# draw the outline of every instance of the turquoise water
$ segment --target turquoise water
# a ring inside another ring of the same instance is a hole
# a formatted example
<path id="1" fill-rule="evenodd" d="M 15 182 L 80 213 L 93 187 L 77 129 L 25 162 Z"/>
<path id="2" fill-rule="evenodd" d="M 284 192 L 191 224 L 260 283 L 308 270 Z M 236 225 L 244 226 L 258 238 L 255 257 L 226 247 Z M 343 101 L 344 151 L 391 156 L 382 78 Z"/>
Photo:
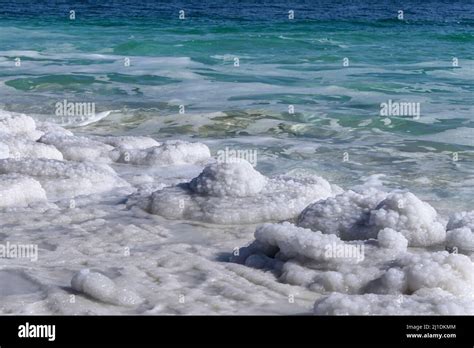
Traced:
<path id="1" fill-rule="evenodd" d="M 157 1 L 69 2 L 0 2 L 0 108 L 25 113 L 54 121 L 55 103 L 59 101 L 95 102 L 97 111 L 115 110 L 110 116 L 79 130 L 87 133 L 146 134 L 161 138 L 197 138 L 209 144 L 214 151 L 225 146 L 258 148 L 260 170 L 270 173 L 300 168 L 311 169 L 335 182 L 348 187 L 373 174 L 384 174 L 388 185 L 407 188 L 434 202 L 440 209 L 454 205 L 470 206 L 474 181 L 473 150 L 474 98 L 474 1 L 316 1 L 270 2 L 190 1 L 162 2 Z M 380 117 L 380 105 L 388 100 L 420 103 L 421 117 Z M 397 19 L 398 10 L 404 10 L 404 20 Z M 69 10 L 75 10 L 76 20 L 69 19 Z M 179 10 L 184 10 L 185 20 L 179 20 Z M 185 105 L 185 114 L 179 113 L 179 105 Z M 287 18 L 290 10 L 294 11 L 294 20 Z M 21 66 L 15 66 L 15 58 L 21 58 Z M 342 64 L 348 57 L 348 67 Z"/>

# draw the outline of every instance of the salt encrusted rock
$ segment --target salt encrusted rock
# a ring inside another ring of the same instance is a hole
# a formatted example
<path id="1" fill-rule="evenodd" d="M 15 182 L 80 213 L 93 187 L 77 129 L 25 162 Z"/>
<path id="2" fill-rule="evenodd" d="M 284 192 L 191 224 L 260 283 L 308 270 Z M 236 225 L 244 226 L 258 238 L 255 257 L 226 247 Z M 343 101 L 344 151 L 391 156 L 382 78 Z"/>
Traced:
<path id="1" fill-rule="evenodd" d="M 8 159 L 4 159 L 0 160 L 0 174 L 6 174 L 15 173 L 28 176 L 39 181 L 50 199 L 68 198 L 80 195 L 86 195 L 104 192 L 120 187 L 129 187 L 129 184 L 117 176 L 115 172 L 109 167 L 105 165 L 98 165 L 90 163 L 80 163 L 43 159 L 25 159 L 20 160 Z"/>
<path id="2" fill-rule="evenodd" d="M 377 237 L 378 233 L 385 228 L 390 228 L 400 233 L 407 239 L 410 246 L 426 246 L 442 244 L 446 238 L 445 223 L 438 215 L 435 209 L 427 203 L 420 200 L 412 193 L 395 191 L 389 194 L 373 189 L 361 193 L 347 191 L 340 195 L 314 203 L 306 208 L 298 218 L 298 226 L 310 228 L 315 231 L 336 234 L 344 240 L 365 240 Z"/>
<path id="3" fill-rule="evenodd" d="M 255 242 L 248 247 L 244 247 L 239 250 L 238 257 L 234 257 L 230 260 L 255 267 L 254 259 L 258 258 L 266 260 L 264 264 L 260 263 L 259 268 L 266 268 L 273 271 L 282 282 L 306 287 L 317 292 L 336 291 L 353 293 L 359 291 L 371 281 L 380 276 L 384 272 L 377 267 L 377 263 L 384 258 L 390 257 L 394 258 L 399 253 L 380 249 L 374 245 L 370 245 L 360 242 L 345 242 L 333 234 L 324 234 L 296 226 L 288 222 L 280 224 L 265 224 L 257 227 L 255 234 Z M 366 261 L 367 254 L 373 258 L 372 263 Z"/>
<path id="4" fill-rule="evenodd" d="M 334 234 L 338 236 L 343 240 L 364 240 L 377 237 L 378 231 L 370 228 L 369 223 L 370 213 L 382 200 L 386 198 L 387 193 L 376 189 L 369 189 L 360 193 L 349 190 L 337 196 L 316 202 L 310 205 L 302 212 L 298 218 L 297 225 L 301 227 L 308 228 L 314 231 L 320 231 L 326 234 Z"/>
<path id="5" fill-rule="evenodd" d="M 199 176 L 193 179 L 190 183 L 190 189 L 194 192 L 204 195 L 219 197 L 245 197 L 257 195 L 266 186 L 266 178 L 254 169 L 250 163 L 246 161 L 241 162 L 213 164 L 206 167 Z"/>
<path id="6" fill-rule="evenodd" d="M 319 315 L 421 315 L 470 315 L 474 314 L 474 303 L 471 298 L 467 297 L 458 298 L 441 290 L 432 290 L 428 291 L 420 291 L 410 296 L 392 295 L 377 295 L 373 294 L 355 295 L 349 295 L 338 293 L 334 293 L 328 296 L 323 297 L 317 300 L 314 306 L 314 314 Z"/>
<path id="7" fill-rule="evenodd" d="M 83 269 L 74 275 L 71 281 L 71 286 L 74 290 L 84 294 L 95 300 L 116 305 L 131 306 L 135 306 L 139 304 L 143 301 L 138 295 L 131 291 L 117 286 L 115 282 L 106 276 L 100 273 L 91 271 L 88 269 Z"/>
<path id="8" fill-rule="evenodd" d="M 255 239 L 263 245 L 267 245 L 271 247 L 276 247 L 284 258 L 301 257 L 317 261 L 327 261 L 332 258 L 326 256 L 327 246 L 342 246 L 346 244 L 333 234 L 324 234 L 295 226 L 287 222 L 280 224 L 271 224 L 269 223 L 261 225 L 256 229 L 255 235 Z"/>
<path id="9" fill-rule="evenodd" d="M 181 141 L 168 141 L 161 144 L 161 145 L 143 149 L 135 149 L 124 147 L 120 147 L 113 150 L 110 155 L 113 161 L 123 163 L 138 165 L 159 166 L 174 165 L 205 163 L 210 157 L 210 150 L 206 145 L 199 143 L 192 143 Z"/>
<path id="10" fill-rule="evenodd" d="M 252 168 L 250 163 L 243 161 L 232 163 L 218 163 L 207 166 L 201 174 L 189 183 L 167 188 L 154 192 L 151 196 L 151 203 L 148 209 L 151 213 L 159 215 L 172 219 L 183 219 L 203 221 L 221 224 L 240 224 L 289 219 L 296 217 L 306 205 L 314 201 L 326 198 L 339 192 L 339 188 L 333 187 L 325 180 L 316 176 L 279 176 L 272 178 L 266 178 Z"/>
<path id="11" fill-rule="evenodd" d="M 0 177 L 0 208 L 19 206 L 27 206 L 32 203 L 46 201 L 46 193 L 39 182 L 31 178 L 14 174 L 2 174 Z"/>

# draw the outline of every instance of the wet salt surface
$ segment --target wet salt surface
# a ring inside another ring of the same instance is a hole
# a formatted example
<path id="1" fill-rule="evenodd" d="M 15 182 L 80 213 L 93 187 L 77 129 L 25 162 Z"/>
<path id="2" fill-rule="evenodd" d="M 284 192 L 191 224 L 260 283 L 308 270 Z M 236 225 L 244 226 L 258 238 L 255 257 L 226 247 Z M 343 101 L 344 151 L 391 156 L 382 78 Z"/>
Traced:
<path id="1" fill-rule="evenodd" d="M 146 137 L 77 136 L 57 126 L 36 123 L 28 116 L 1 112 L 0 117 L 0 214 L 2 243 L 38 244 L 38 261 L 21 258 L 0 259 L 0 313 L 46 314 L 365 314 L 474 314 L 474 266 L 472 259 L 473 213 L 456 213 L 449 219 L 411 193 L 391 190 L 369 180 L 366 185 L 346 191 L 313 173 L 289 173 L 278 176 L 266 176 L 245 162 L 218 164 L 204 144 L 171 141 L 163 143 Z"/>

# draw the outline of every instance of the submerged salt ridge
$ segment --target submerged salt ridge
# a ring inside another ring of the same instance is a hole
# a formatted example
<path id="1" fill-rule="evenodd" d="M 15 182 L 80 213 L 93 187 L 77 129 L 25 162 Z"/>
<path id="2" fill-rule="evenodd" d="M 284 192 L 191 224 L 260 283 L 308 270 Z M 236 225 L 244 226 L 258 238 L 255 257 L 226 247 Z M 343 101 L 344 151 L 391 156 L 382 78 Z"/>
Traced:
<path id="1" fill-rule="evenodd" d="M 450 217 L 440 216 L 433 207 L 408 191 L 392 191 L 370 184 L 346 191 L 316 175 L 304 174 L 267 177 L 243 160 L 224 163 L 213 160 L 207 145 L 180 141 L 159 142 L 147 137 L 78 136 L 58 125 L 36 122 L 26 115 L 0 112 L 0 202 L 2 221 L 9 229 L 2 228 L 6 239 L 14 237 L 32 243 L 40 240 L 42 256 L 34 272 L 26 271 L 27 264 L 20 260 L 1 260 L 0 278 L 11 284 L 13 290 L 8 294 L 18 301 L 0 301 L 1 312 L 44 313 L 224 313 L 243 312 L 253 306 L 256 312 L 274 302 L 272 312 L 299 313 L 302 307 L 287 307 L 277 300 L 293 294 L 303 303 L 316 301 L 313 308 L 304 304 L 304 310 L 320 314 L 474 314 L 472 303 L 474 292 L 474 212 L 456 212 Z M 190 231 L 196 234 L 202 229 L 195 222 L 211 223 L 204 231 L 205 238 L 215 238 L 216 245 L 206 246 L 179 239 L 173 229 L 184 220 L 192 223 Z M 256 223 L 255 241 L 235 251 L 229 262 L 219 262 L 216 257 L 250 241 L 247 231 L 254 229 Z M 123 250 L 131 244 L 134 257 L 123 260 Z M 74 305 L 65 300 L 74 292 L 79 299 Z M 161 167 L 174 174 L 173 178 L 162 176 Z M 182 306 L 181 298 L 195 305 Z M 112 203 L 104 202 L 105 197 L 111 197 Z M 21 307 L 25 295 L 28 304 Z"/>

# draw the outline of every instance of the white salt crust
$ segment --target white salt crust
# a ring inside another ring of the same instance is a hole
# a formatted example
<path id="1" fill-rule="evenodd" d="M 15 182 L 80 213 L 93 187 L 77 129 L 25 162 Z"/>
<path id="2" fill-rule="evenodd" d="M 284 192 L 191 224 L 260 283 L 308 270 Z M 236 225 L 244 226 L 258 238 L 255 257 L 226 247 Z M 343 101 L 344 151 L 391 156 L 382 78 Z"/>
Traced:
<path id="1" fill-rule="evenodd" d="M 254 243 L 242 248 L 230 260 L 251 267 L 274 272 L 281 282 L 305 287 L 313 291 L 323 293 L 338 292 L 343 294 L 333 301 L 331 297 L 322 304 L 316 303 L 314 311 L 318 314 L 365 314 L 359 311 L 365 310 L 383 314 L 382 307 L 395 295 L 402 295 L 416 308 L 417 304 L 424 299 L 410 296 L 419 291 L 435 291 L 439 289 L 448 294 L 450 298 L 460 298 L 460 305 L 445 309 L 450 300 L 435 298 L 426 302 L 432 306 L 425 308 L 428 313 L 439 314 L 473 313 L 471 307 L 463 308 L 462 303 L 468 298 L 474 299 L 474 264 L 468 256 L 444 251 L 434 252 L 406 249 L 409 243 L 405 235 L 390 228 L 380 230 L 375 240 L 345 242 L 334 234 L 325 234 L 307 229 L 286 222 L 281 224 L 263 224 L 256 229 Z M 393 309 L 395 313 L 410 313 L 410 306 Z M 357 300 L 363 303 L 373 301 L 375 308 L 358 306 Z M 426 233 L 421 228 L 411 232 Z M 340 298 L 344 299 L 342 307 L 338 307 Z M 357 294 L 368 294 L 359 298 Z"/>
<path id="2" fill-rule="evenodd" d="M 217 163 L 208 165 L 199 176 L 187 183 L 159 190 L 153 193 L 149 200 L 148 209 L 151 213 L 163 216 L 170 219 L 182 219 L 204 221 L 219 224 L 242 224 L 289 219 L 298 215 L 305 206 L 311 202 L 329 197 L 341 191 L 338 187 L 332 186 L 325 180 L 316 176 L 295 177 L 281 176 L 266 178 L 254 169 L 249 163 L 242 160 L 241 162 L 229 163 Z"/>
<path id="3" fill-rule="evenodd" d="M 46 202 L 46 193 L 39 182 L 29 177 L 13 174 L 0 174 L 0 208 L 19 206 L 27 206 L 32 203 L 41 202 Z"/>
<path id="4" fill-rule="evenodd" d="M 11 159 L 0 160 L 0 174 L 10 174 L 14 173 L 30 177 L 40 182 L 47 194 L 48 198 L 52 200 L 66 198 L 70 198 L 81 195 L 87 195 L 109 191 L 121 187 L 129 187 L 129 184 L 118 176 L 111 168 L 104 165 L 83 162 L 68 162 L 44 159 L 23 159 L 19 160 Z"/>
<path id="5" fill-rule="evenodd" d="M 469 212 L 461 212 L 453 214 L 450 218 L 448 222 L 447 228 L 448 230 L 446 239 L 446 243 L 449 248 L 456 248 L 460 251 L 474 252 L 474 210 Z"/>
<path id="6" fill-rule="evenodd" d="M 12 136 L 4 133 L 0 133 L 0 158 L 43 158 L 48 159 L 63 160 L 63 155 L 56 147 L 33 141 Z"/>
<path id="7" fill-rule="evenodd" d="M 88 269 L 83 269 L 74 275 L 71 281 L 71 287 L 76 291 L 88 296 L 92 299 L 106 303 L 124 306 L 138 306 L 143 300 L 134 292 L 116 285 L 115 282 L 106 276 L 100 273 L 92 271 Z"/>
<path id="8" fill-rule="evenodd" d="M 22 139 L 27 139 L 33 141 L 38 140 L 43 134 L 42 132 L 37 130 L 34 119 L 30 117 L 23 114 L 7 112 L 0 109 L 0 133 L 3 133 L 18 137 Z"/>
<path id="9" fill-rule="evenodd" d="M 206 145 L 199 143 L 192 143 L 181 141 L 168 141 L 161 144 L 147 148 L 130 148 L 130 146 L 122 146 L 115 149 L 109 154 L 113 161 L 121 163 L 125 163 L 135 165 L 160 166 L 176 165 L 205 163 L 210 157 L 210 150 Z"/>
<path id="10" fill-rule="evenodd" d="M 410 246 L 430 246 L 444 243 L 446 236 L 445 221 L 437 214 L 436 210 L 427 203 L 422 201 L 410 192 L 400 192 L 396 191 L 389 193 L 373 189 L 359 193 L 349 190 L 340 195 L 310 205 L 300 215 L 297 222 L 298 226 L 305 227 L 325 233 L 334 233 L 344 240 L 364 240 L 377 237 L 378 233 L 385 228 L 390 228 L 400 233 L 407 239 Z"/>
<path id="11" fill-rule="evenodd" d="M 45 144 L 52 145 L 58 149 L 66 160 L 82 162 L 88 161 L 93 162 L 101 162 L 108 163 L 112 161 L 109 156 L 109 152 L 114 149 L 112 146 L 80 136 L 66 135 L 58 133 L 47 133 L 41 137 L 39 141 Z"/>

